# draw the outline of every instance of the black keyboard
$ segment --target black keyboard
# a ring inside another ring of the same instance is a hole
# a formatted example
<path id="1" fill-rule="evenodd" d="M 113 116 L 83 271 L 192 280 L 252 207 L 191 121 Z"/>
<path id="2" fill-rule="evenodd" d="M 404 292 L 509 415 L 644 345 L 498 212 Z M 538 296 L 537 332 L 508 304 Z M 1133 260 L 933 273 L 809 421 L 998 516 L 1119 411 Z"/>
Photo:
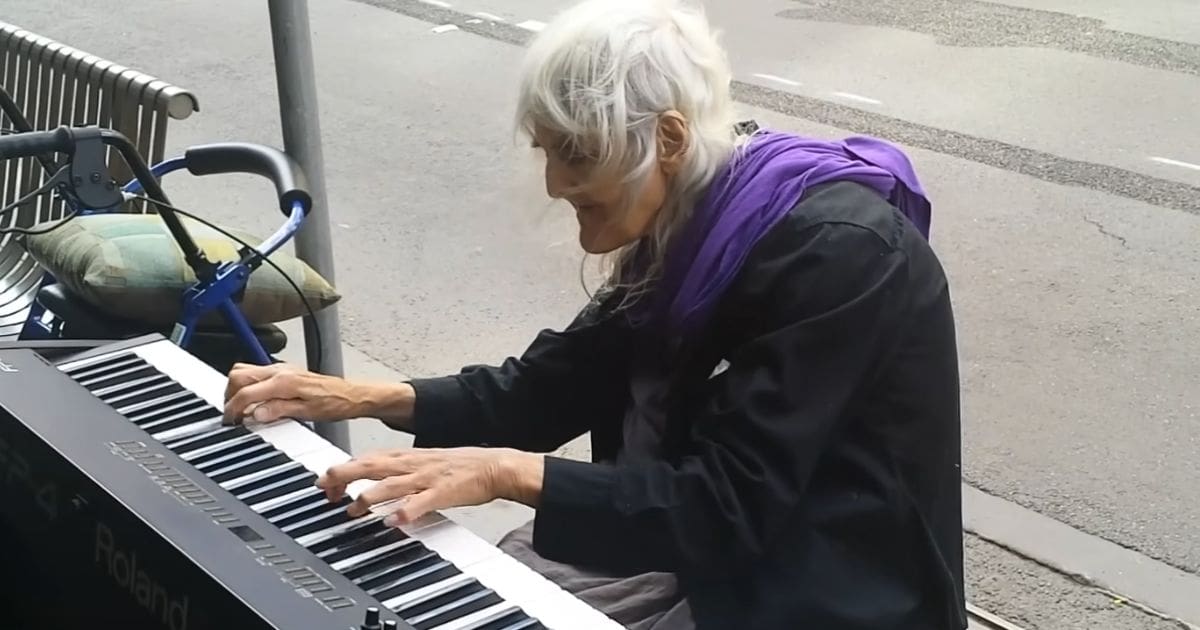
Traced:
<path id="1" fill-rule="evenodd" d="M 439 513 L 400 529 L 384 526 L 381 513 L 350 519 L 344 510 L 351 498 L 332 505 L 314 485 L 317 475 L 350 456 L 294 420 L 249 428 L 220 425 L 225 377 L 163 338 L 154 336 L 94 349 L 55 366 L 28 349 L 0 349 L 0 487 L 7 538 L 27 553 L 2 571 L 25 608 L 48 629 L 86 622 L 88 627 L 197 629 L 202 628 L 356 629 L 395 628 L 429 630 L 617 629 L 621 626 Z M 372 482 L 358 482 L 348 490 L 354 497 Z"/>

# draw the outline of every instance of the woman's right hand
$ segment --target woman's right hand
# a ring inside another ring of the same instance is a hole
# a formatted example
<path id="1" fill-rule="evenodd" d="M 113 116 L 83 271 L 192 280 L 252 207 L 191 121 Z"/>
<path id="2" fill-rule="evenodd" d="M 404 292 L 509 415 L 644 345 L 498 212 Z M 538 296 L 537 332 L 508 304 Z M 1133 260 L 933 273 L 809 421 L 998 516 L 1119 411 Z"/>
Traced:
<path id="1" fill-rule="evenodd" d="M 237 364 L 230 372 L 225 395 L 224 424 L 239 424 L 246 420 L 257 422 L 272 422 L 286 417 L 315 422 L 344 420 L 364 416 L 377 417 L 397 428 L 404 428 L 411 416 L 413 396 L 411 386 L 404 384 L 375 384 L 357 383 L 340 378 L 311 372 L 286 364 L 277 364 L 265 366 Z"/>

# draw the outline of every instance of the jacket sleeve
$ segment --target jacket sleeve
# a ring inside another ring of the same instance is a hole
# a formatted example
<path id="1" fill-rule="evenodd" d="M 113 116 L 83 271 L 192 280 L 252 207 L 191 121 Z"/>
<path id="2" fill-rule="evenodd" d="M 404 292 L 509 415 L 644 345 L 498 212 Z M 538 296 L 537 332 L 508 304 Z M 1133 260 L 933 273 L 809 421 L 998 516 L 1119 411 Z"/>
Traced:
<path id="1" fill-rule="evenodd" d="M 767 301 L 759 330 L 727 356 L 728 370 L 712 379 L 697 416 L 689 419 L 694 447 L 678 461 L 607 465 L 548 458 L 544 470 L 543 490 L 534 523 L 534 548 L 540 555 L 559 562 L 602 567 L 618 571 L 661 571 L 699 575 L 728 575 L 760 559 L 776 535 L 795 518 L 797 507 L 823 450 L 859 389 L 871 378 L 872 369 L 903 314 L 908 271 L 907 257 L 868 229 L 848 224 L 822 223 L 790 235 L 786 247 L 777 246 L 769 259 L 755 262 L 754 293 Z"/>
<path id="2" fill-rule="evenodd" d="M 514 448 L 537 452 L 549 452 L 590 430 L 598 422 L 619 418 L 627 388 L 627 331 L 615 316 L 606 316 L 603 308 L 593 302 L 564 331 L 542 331 L 521 356 L 510 358 L 498 366 L 470 366 L 457 375 L 410 381 L 417 393 L 414 414 L 414 445 L 418 447 L 445 447 L 471 445 Z"/>

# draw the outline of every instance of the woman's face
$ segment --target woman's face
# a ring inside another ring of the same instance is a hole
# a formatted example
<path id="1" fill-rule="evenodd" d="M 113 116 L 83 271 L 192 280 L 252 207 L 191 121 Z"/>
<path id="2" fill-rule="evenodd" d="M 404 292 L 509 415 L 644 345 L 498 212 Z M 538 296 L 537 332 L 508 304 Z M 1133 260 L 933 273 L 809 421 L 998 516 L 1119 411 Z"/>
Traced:
<path id="1" fill-rule="evenodd" d="M 623 174 L 600 168 L 593 157 L 584 152 L 574 152 L 564 146 L 562 139 L 540 130 L 535 133 L 534 146 L 542 149 L 546 157 L 545 176 L 547 192 L 551 198 L 564 199 L 573 205 L 580 228 L 579 242 L 584 250 L 593 254 L 607 253 L 642 238 L 650 231 L 659 212 L 665 203 L 671 177 L 679 158 L 670 151 L 670 142 L 665 147 L 660 123 L 660 141 L 654 164 L 644 185 L 635 191 L 622 181 Z M 686 129 L 681 125 L 672 125 L 679 129 Z"/>

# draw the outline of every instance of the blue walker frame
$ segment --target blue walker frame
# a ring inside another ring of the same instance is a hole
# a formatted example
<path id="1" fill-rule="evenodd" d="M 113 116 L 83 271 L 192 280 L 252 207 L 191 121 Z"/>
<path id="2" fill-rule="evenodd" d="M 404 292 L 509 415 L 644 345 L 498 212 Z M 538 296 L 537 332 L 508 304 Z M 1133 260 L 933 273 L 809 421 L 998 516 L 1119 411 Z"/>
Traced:
<path id="1" fill-rule="evenodd" d="M 215 310 L 219 310 L 237 338 L 249 351 L 254 361 L 261 365 L 271 364 L 273 360 L 262 345 L 249 322 L 233 299 L 246 285 L 253 270 L 243 259 L 223 262 L 218 266 L 213 280 L 207 282 L 199 279 L 183 293 L 182 311 L 173 328 L 170 341 L 187 350 L 200 319 Z M 291 239 L 301 227 L 310 208 L 306 200 L 294 200 L 285 223 L 254 249 L 253 256 L 265 259 Z M 43 323 L 45 308 L 35 299 L 20 335 L 21 339 L 39 339 L 55 338 L 55 333 Z M 181 156 L 167 159 L 149 168 L 156 179 L 173 172 L 187 168 L 187 159 Z M 126 196 L 141 194 L 145 185 L 134 176 L 121 190 Z M 114 206 L 106 209 L 78 209 L 77 215 L 94 214 L 113 211 Z M 50 273 L 46 272 L 38 289 L 58 281 Z"/>

